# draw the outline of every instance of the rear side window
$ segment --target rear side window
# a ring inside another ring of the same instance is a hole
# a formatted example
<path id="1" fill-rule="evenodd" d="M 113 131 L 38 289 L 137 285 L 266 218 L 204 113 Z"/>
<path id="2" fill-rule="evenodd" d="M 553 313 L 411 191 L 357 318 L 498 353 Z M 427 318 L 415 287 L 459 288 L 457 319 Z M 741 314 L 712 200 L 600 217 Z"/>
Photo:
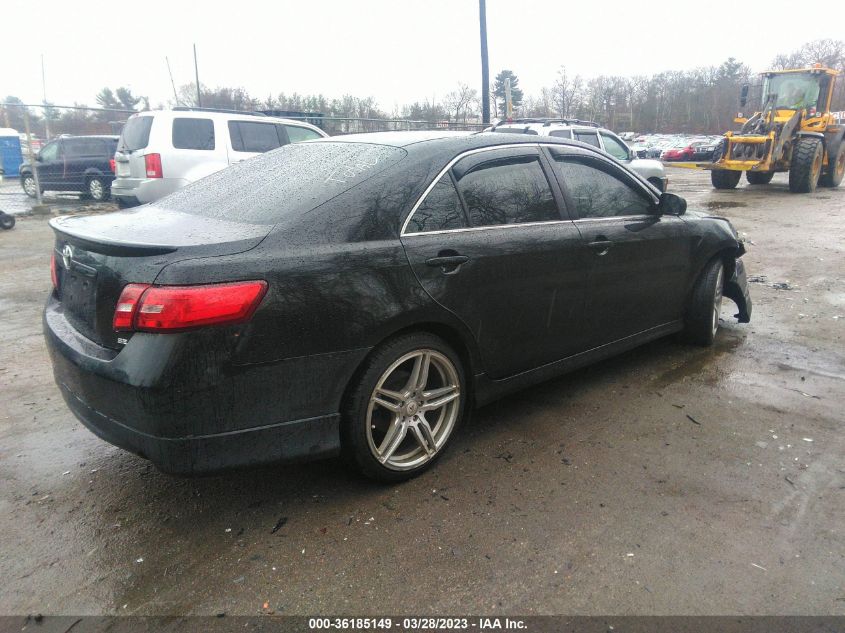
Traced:
<path id="1" fill-rule="evenodd" d="M 174 118 L 172 128 L 172 143 L 174 148 L 179 149 L 206 150 L 215 150 L 215 138 L 213 121 L 209 119 L 197 118 Z"/>
<path id="2" fill-rule="evenodd" d="M 464 158 L 455 165 L 454 172 L 458 180 L 458 187 L 465 202 L 471 226 L 490 226 L 560 220 L 560 216 L 550 187 L 537 156 L 522 156 L 497 157 L 477 163 L 477 157 Z"/>
<path id="3" fill-rule="evenodd" d="M 550 132 L 549 136 L 562 138 L 571 139 L 572 135 L 571 130 L 567 129 L 562 130 L 555 130 Z"/>
<path id="4" fill-rule="evenodd" d="M 152 126 L 153 120 L 153 116 L 142 116 L 129 119 L 123 128 L 118 145 L 118 150 L 124 151 L 133 151 L 146 148 L 149 142 L 150 131 Z"/>
<path id="5" fill-rule="evenodd" d="M 284 132 L 276 125 L 272 123 L 264 123 L 240 121 L 229 121 L 228 126 L 233 150 L 238 151 L 263 153 L 277 148 L 287 143 L 283 136 Z"/>
<path id="6" fill-rule="evenodd" d="M 311 129 L 299 126 L 294 126 L 290 125 L 286 127 L 288 136 L 291 143 L 317 139 L 322 137 L 321 135 Z"/>
<path id="7" fill-rule="evenodd" d="M 643 215 L 651 213 L 653 209 L 653 203 L 646 195 L 618 177 L 609 166 L 583 157 L 558 155 L 553 151 L 554 163 L 563 185 L 569 192 L 574 202 L 575 210 L 579 218 L 601 218 L 618 216 Z"/>
<path id="8" fill-rule="evenodd" d="M 592 145 L 596 147 L 600 147 L 597 134 L 596 132 L 581 131 L 575 130 L 575 140 Z"/>
<path id="9" fill-rule="evenodd" d="M 467 224 L 461 202 L 449 173 L 440 178 L 417 209 L 407 225 L 406 232 L 411 233 L 427 232 L 465 228 Z"/>

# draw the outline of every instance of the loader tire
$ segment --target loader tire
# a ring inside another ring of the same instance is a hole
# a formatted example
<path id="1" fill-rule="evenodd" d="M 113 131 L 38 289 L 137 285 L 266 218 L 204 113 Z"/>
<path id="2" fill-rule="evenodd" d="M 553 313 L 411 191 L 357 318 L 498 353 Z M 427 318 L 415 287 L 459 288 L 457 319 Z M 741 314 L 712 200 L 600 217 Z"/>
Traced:
<path id="1" fill-rule="evenodd" d="M 819 184 L 825 187 L 837 187 L 842 181 L 845 174 L 845 141 L 841 141 L 836 155 L 828 158 L 828 171 L 820 177 Z"/>
<path id="2" fill-rule="evenodd" d="M 774 172 L 758 172 L 746 171 L 746 178 L 749 184 L 758 185 L 769 184 L 774 176 Z"/>
<path id="3" fill-rule="evenodd" d="M 742 172 L 733 170 L 721 170 L 713 169 L 711 172 L 711 182 L 714 188 L 719 189 L 734 189 L 739 182 Z"/>
<path id="4" fill-rule="evenodd" d="M 718 162 L 722 157 L 725 151 L 726 144 L 724 138 L 717 143 L 715 147 L 711 158 L 711 162 Z"/>
<path id="5" fill-rule="evenodd" d="M 804 137 L 797 139 L 793 147 L 791 163 L 789 173 L 789 190 L 793 193 L 813 193 L 818 185 L 820 176 L 824 149 L 820 139 L 813 137 Z"/>

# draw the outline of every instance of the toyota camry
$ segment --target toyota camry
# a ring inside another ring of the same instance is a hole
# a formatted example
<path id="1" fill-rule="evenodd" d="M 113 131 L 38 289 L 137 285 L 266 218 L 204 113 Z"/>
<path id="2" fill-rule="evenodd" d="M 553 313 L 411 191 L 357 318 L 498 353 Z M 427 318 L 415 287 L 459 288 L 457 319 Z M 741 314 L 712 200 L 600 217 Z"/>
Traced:
<path id="1" fill-rule="evenodd" d="M 44 311 L 44 329 L 58 385 L 70 410 L 96 435 L 173 473 L 196 474 L 237 466 L 340 455 L 367 476 L 392 482 L 419 474 L 443 454 L 469 410 L 522 388 L 670 334 L 680 333 L 693 344 L 710 345 L 718 332 L 723 296 L 735 302 L 737 320 L 748 323 L 752 309 L 742 259 L 743 245 L 728 220 L 687 211 L 684 199 L 659 191 L 597 148 L 567 140 L 495 133 L 395 132 L 347 136 L 289 145 L 221 171 L 153 204 L 101 216 L 55 218 L 51 293 Z"/>

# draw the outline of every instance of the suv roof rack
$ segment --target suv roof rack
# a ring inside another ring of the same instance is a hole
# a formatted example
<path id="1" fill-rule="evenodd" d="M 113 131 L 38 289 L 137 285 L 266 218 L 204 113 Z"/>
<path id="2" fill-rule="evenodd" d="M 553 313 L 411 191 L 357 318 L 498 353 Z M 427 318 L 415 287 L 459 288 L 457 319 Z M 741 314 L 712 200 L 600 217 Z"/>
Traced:
<path id="1" fill-rule="evenodd" d="M 266 113 L 255 111 L 246 111 L 229 109 L 188 106 L 176 106 L 171 109 L 175 111 L 189 111 L 208 112 L 257 116 L 262 117 L 266 117 Z"/>
<path id="2" fill-rule="evenodd" d="M 492 126 L 494 131 L 498 126 L 516 124 L 542 123 L 545 127 L 555 123 L 581 125 L 599 128 L 601 124 L 591 121 L 587 121 L 571 118 L 541 118 L 518 118 L 507 121 L 500 121 Z"/>

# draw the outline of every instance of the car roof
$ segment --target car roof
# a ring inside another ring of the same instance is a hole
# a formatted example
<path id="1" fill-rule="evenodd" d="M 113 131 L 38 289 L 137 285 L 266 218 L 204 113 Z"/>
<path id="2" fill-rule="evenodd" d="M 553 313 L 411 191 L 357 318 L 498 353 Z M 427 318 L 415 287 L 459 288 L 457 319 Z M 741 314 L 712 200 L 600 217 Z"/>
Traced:
<path id="1" fill-rule="evenodd" d="M 319 130 L 320 128 L 310 123 L 303 121 L 271 116 L 256 112 L 244 111 L 225 111 L 197 108 L 181 108 L 179 109 L 168 109 L 146 110 L 132 114 L 130 118 L 142 116 L 168 116 L 172 118 L 202 118 L 280 123 L 291 125 L 297 125 Z"/>
<path id="2" fill-rule="evenodd" d="M 115 141 L 119 140 L 119 135 L 62 135 L 58 138 L 65 140 L 76 139 L 96 139 L 115 140 Z"/>
<path id="3" fill-rule="evenodd" d="M 425 154 L 456 154 L 470 150 L 501 145 L 530 144 L 542 143 L 590 149 L 603 154 L 598 148 L 584 143 L 556 137 L 504 133 L 500 132 L 457 132 L 445 131 L 402 131 L 352 134 L 332 137 L 311 141 L 316 143 L 349 142 L 368 143 L 402 148 L 421 156 Z"/>

